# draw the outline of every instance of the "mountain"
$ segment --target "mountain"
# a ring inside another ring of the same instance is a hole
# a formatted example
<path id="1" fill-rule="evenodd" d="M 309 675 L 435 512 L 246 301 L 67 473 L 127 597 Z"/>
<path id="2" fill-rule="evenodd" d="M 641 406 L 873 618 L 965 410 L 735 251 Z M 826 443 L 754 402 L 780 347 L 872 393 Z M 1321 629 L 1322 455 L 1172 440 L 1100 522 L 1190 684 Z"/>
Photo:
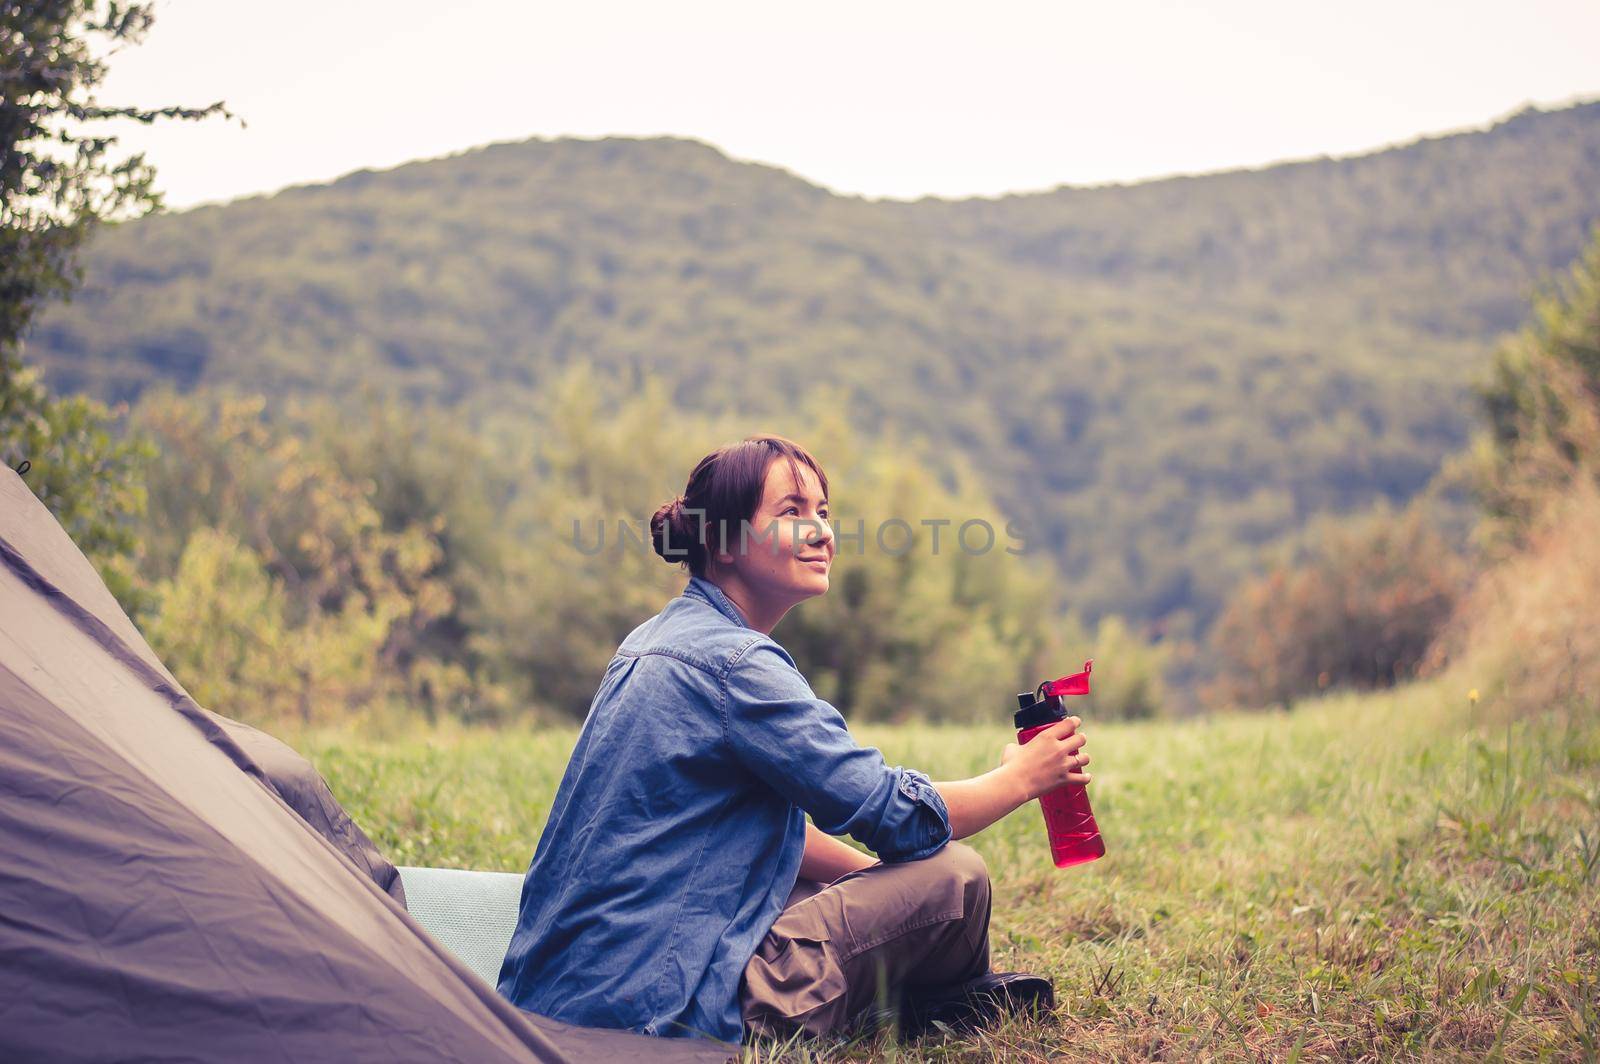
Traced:
<path id="1" fill-rule="evenodd" d="M 752 428 L 821 384 L 841 385 L 853 423 L 956 452 L 1063 563 L 1075 605 L 1150 619 L 1187 612 L 1203 624 L 1264 546 L 1322 514 L 1412 496 L 1466 439 L 1476 416 L 1471 391 L 1497 337 L 1521 322 L 1533 287 L 1575 259 L 1600 216 L 1600 101 L 1553 111 L 1527 110 L 1481 131 L 1445 135 L 1357 157 L 1309 160 L 1253 170 L 975 200 L 872 201 L 833 194 L 776 168 L 733 161 L 705 144 L 679 139 L 527 140 L 106 229 L 88 251 L 83 292 L 42 317 L 28 349 L 55 386 L 120 401 L 159 381 L 186 388 L 225 384 L 275 395 L 356 392 L 365 382 L 452 406 L 465 418 L 518 409 L 565 365 L 588 361 L 619 388 L 661 374 L 685 408 L 738 412 Z"/>

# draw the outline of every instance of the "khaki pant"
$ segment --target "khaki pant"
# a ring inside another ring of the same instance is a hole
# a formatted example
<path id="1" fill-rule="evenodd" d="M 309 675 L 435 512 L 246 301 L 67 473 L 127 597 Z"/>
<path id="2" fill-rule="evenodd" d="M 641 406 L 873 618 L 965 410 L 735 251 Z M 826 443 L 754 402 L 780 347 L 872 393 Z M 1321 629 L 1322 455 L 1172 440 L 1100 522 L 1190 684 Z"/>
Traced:
<path id="1" fill-rule="evenodd" d="M 930 858 L 913 862 L 875 865 L 825 884 L 799 880 L 785 907 L 747 965 L 741 985 L 741 1007 L 749 1035 L 783 1038 L 798 1030 L 817 1036 L 845 1033 L 882 998 L 888 1002 L 900 986 L 945 986 L 975 978 L 989 971 L 990 880 L 983 859 L 967 845 L 951 842 Z"/>

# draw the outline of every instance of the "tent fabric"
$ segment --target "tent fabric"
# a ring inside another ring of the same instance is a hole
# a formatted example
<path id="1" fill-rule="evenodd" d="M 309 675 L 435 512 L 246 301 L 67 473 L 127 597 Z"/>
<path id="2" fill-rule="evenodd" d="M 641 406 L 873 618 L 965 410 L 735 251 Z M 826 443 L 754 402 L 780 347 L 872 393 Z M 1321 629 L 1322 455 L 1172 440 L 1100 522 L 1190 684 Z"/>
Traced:
<path id="1" fill-rule="evenodd" d="M 330 842 L 401 905 L 407 905 L 403 882 L 396 867 L 383 856 L 369 838 L 338 803 L 322 777 L 308 761 L 283 742 L 252 727 L 208 711 L 201 707 L 201 711 L 233 741 L 261 771 L 261 783 L 274 791 L 310 826 Z"/>
<path id="2" fill-rule="evenodd" d="M 731 1047 L 572 1027 L 516 1010 L 424 931 L 382 884 L 384 861 L 322 787 L 312 784 L 286 746 L 200 708 L 161 664 L 80 552 L 14 472 L 0 469 L 0 1060 L 491 1061 L 727 1060 Z"/>

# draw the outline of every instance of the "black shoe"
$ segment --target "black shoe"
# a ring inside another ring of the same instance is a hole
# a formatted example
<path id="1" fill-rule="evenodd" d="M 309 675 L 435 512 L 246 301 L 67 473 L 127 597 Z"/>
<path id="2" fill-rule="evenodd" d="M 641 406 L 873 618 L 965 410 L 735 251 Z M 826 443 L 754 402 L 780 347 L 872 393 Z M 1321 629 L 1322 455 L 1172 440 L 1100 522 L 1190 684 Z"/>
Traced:
<path id="1" fill-rule="evenodd" d="M 1007 1014 L 1022 1012 L 1041 1014 L 1054 1010 L 1053 986 L 1048 979 L 1025 973 L 991 973 L 966 982 L 945 988 L 910 988 L 902 999 L 899 1020 L 902 1040 L 908 1041 L 922 1036 L 940 1022 L 956 1033 L 968 1033 L 991 1025 Z"/>

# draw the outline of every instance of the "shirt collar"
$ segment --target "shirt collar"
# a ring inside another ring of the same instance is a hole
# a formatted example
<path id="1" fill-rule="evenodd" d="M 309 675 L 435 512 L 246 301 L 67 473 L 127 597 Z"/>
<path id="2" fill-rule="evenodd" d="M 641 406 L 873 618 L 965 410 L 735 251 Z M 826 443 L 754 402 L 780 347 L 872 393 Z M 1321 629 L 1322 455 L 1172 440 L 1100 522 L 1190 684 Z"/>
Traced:
<path id="1" fill-rule="evenodd" d="M 702 599 L 708 602 L 735 623 L 743 627 L 751 627 L 738 609 L 717 584 L 700 576 L 691 575 L 683 595 Z"/>

